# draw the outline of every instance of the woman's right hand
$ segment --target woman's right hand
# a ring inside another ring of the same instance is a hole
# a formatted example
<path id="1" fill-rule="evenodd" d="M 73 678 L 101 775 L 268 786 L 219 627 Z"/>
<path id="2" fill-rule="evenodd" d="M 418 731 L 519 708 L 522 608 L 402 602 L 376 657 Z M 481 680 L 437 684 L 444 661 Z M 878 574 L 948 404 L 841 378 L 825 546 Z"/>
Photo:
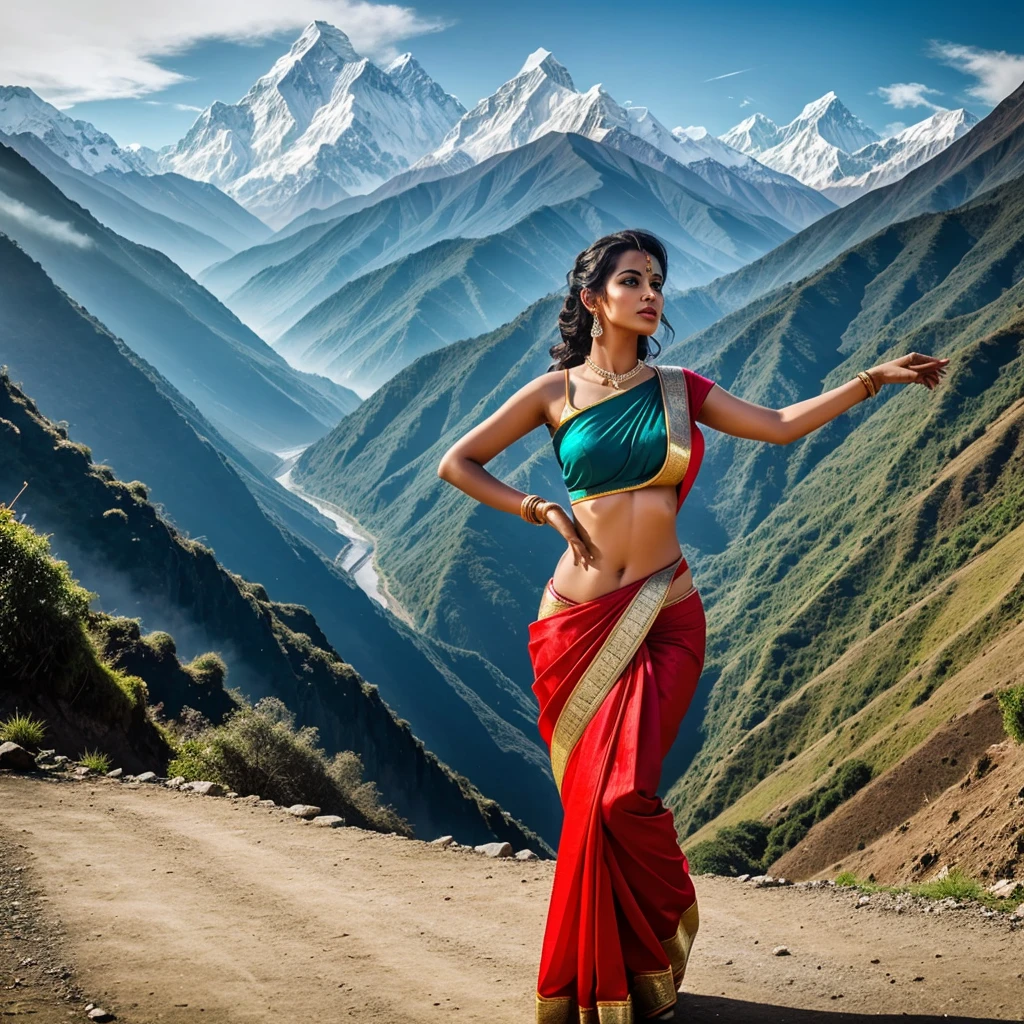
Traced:
<path id="1" fill-rule="evenodd" d="M 574 558 L 574 565 L 582 565 L 586 571 L 594 561 L 594 556 L 578 532 L 574 522 L 561 506 L 553 502 L 547 506 L 544 515 L 545 521 L 554 527 L 567 542 Z"/>

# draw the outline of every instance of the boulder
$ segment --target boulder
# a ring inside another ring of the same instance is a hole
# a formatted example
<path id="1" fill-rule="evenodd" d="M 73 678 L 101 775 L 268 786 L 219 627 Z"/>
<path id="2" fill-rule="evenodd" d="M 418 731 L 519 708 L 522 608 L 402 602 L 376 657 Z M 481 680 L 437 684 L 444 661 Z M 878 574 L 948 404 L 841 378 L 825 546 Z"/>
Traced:
<path id="1" fill-rule="evenodd" d="M 538 860 L 539 858 L 536 853 L 529 849 L 524 849 L 515 853 L 515 859 L 519 861 L 525 861 Z"/>
<path id="2" fill-rule="evenodd" d="M 510 843 L 506 842 L 493 842 L 474 846 L 474 851 L 492 858 L 499 858 L 514 857 L 514 852 Z"/>
<path id="3" fill-rule="evenodd" d="M 317 815 L 311 819 L 311 823 L 316 826 L 331 828 L 340 827 L 345 825 L 345 819 L 337 815 Z"/>
<path id="4" fill-rule="evenodd" d="M 276 803 L 271 799 L 260 799 L 257 804 L 257 806 L 268 808 L 273 808 L 277 807 Z"/>
<path id="5" fill-rule="evenodd" d="M 135 777 L 135 781 L 142 783 L 149 783 L 155 781 L 157 778 L 156 773 L 149 771 L 136 776 Z"/>
<path id="6" fill-rule="evenodd" d="M 185 777 L 179 776 L 167 779 L 164 783 L 165 788 L 176 789 L 184 788 L 184 784 L 186 783 Z"/>
<path id="7" fill-rule="evenodd" d="M 439 846 L 439 847 L 446 848 L 453 843 L 453 837 L 450 835 L 445 835 L 431 841 L 430 845 Z"/>
<path id="8" fill-rule="evenodd" d="M 1009 897 L 1019 883 L 1013 879 L 1001 879 L 988 887 L 988 891 L 997 897 L 1002 898 Z"/>
<path id="9" fill-rule="evenodd" d="M 0 768 L 23 772 L 32 771 L 37 768 L 35 759 L 31 753 L 18 744 L 9 741 L 0 744 Z"/>
<path id="10" fill-rule="evenodd" d="M 124 774 L 123 769 L 119 767 L 112 770 L 106 773 L 106 777 L 115 779 L 119 779 Z"/>
<path id="11" fill-rule="evenodd" d="M 181 786 L 181 790 L 189 790 L 198 794 L 212 797 L 223 796 L 226 791 L 224 786 L 219 783 L 211 781 L 194 781 Z"/>
<path id="12" fill-rule="evenodd" d="M 287 808 L 287 812 L 295 817 L 307 819 L 312 819 L 320 814 L 321 808 L 314 805 L 300 804 L 296 804 Z"/>

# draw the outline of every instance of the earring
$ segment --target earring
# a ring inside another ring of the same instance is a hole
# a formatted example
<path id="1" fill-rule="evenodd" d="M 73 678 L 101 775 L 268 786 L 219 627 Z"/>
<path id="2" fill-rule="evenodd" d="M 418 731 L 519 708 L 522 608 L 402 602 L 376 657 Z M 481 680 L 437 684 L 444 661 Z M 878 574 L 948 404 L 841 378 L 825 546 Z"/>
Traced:
<path id="1" fill-rule="evenodd" d="M 590 331 L 592 339 L 599 337 L 603 334 L 603 327 L 601 324 L 598 316 L 596 306 L 593 315 L 593 323 Z"/>

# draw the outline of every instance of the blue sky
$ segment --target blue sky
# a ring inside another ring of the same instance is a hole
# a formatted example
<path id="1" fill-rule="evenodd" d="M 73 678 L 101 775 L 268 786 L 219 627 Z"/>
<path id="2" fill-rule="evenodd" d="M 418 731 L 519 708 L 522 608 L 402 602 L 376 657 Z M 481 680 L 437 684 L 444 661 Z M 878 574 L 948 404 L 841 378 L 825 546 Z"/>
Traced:
<path id="1" fill-rule="evenodd" d="M 926 118 L 934 106 L 965 107 L 982 117 L 1024 74 L 1024 19 L 1001 15 L 997 5 L 905 3 L 665 3 L 633 6 L 596 0 L 555 4 L 530 0 L 502 6 L 462 0 L 405 7 L 366 4 L 358 0 L 292 0 L 287 9 L 276 0 L 178 0 L 172 5 L 154 0 L 93 0 L 85 6 L 71 0 L 37 0 L 31 5 L 6 5 L 0 15 L 0 84 L 27 84 L 73 116 L 88 119 L 122 143 L 141 142 L 155 148 L 179 139 L 201 109 L 216 99 L 234 103 L 289 45 L 306 21 L 321 16 L 349 33 L 360 52 L 380 60 L 409 49 L 446 90 L 456 94 L 468 108 L 514 74 L 531 51 L 542 45 L 566 65 L 581 90 L 600 81 L 617 100 L 648 106 L 667 126 L 701 124 L 717 135 L 757 110 L 784 124 L 807 102 L 833 89 L 852 111 L 878 131 Z M 63 26 L 60 31 L 39 32 L 40 24 Z M 913 86 L 887 93 L 892 85 Z"/>

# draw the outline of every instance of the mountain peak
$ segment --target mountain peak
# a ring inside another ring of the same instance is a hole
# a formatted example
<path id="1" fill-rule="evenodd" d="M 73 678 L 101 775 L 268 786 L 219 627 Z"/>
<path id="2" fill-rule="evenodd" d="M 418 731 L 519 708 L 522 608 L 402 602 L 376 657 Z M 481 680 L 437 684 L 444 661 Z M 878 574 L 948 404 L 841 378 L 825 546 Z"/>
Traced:
<path id="1" fill-rule="evenodd" d="M 531 53 L 527 58 L 522 67 L 515 77 L 518 78 L 539 69 L 543 71 L 545 75 L 556 83 L 575 92 L 575 86 L 568 71 L 552 54 L 549 50 L 541 47 Z"/>
<path id="2" fill-rule="evenodd" d="M 313 20 L 292 45 L 289 53 L 290 57 L 301 59 L 318 47 L 326 48 L 346 62 L 361 60 L 360 56 L 354 49 L 348 36 L 338 28 L 323 20 Z"/>

